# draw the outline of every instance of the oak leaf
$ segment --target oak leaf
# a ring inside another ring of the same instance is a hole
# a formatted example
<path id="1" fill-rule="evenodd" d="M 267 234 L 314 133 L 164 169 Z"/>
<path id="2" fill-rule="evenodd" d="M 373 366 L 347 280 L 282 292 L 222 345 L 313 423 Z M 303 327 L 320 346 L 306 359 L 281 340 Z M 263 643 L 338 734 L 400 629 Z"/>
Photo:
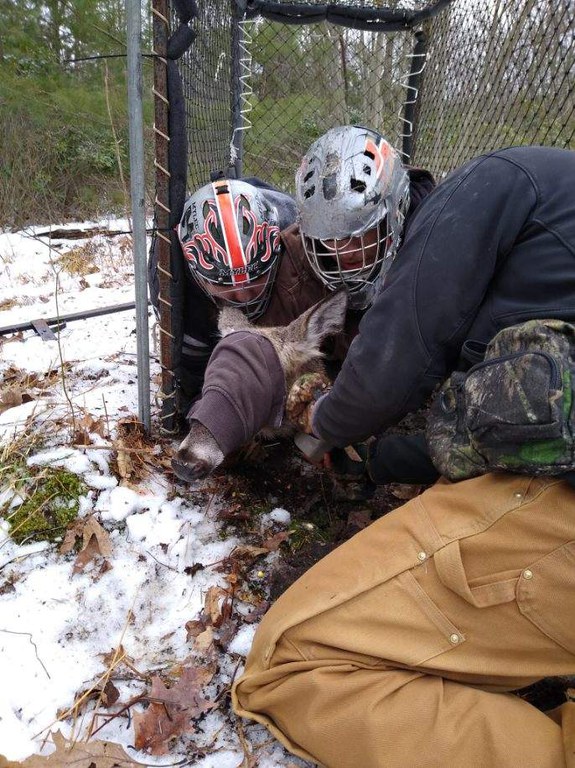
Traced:
<path id="1" fill-rule="evenodd" d="M 139 750 L 144 750 L 153 755 L 162 755 L 168 753 L 170 741 L 194 730 L 193 719 L 214 707 L 215 703 L 203 697 L 200 689 L 210 681 L 214 673 L 212 668 L 185 667 L 179 680 L 171 687 L 167 688 L 159 676 L 153 677 L 151 690 L 148 696 L 151 705 L 142 713 L 134 712 L 135 747 Z"/>
<path id="2" fill-rule="evenodd" d="M 79 521 L 68 530 L 59 551 L 63 554 L 69 553 L 74 546 L 76 539 L 82 536 L 82 545 L 73 567 L 73 574 L 82 573 L 87 566 L 99 557 L 108 558 L 112 552 L 112 543 L 109 535 L 93 516 Z M 100 575 L 110 567 L 108 563 L 101 571 Z"/>

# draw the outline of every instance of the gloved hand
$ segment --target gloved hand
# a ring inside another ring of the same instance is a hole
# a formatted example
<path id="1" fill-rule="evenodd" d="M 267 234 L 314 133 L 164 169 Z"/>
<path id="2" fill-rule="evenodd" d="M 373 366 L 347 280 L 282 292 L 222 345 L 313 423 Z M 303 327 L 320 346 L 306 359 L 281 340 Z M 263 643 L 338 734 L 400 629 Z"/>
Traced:
<path id="1" fill-rule="evenodd" d="M 356 478 L 363 476 L 367 473 L 367 467 L 368 449 L 366 444 L 361 444 L 351 445 L 344 448 L 332 448 L 329 452 L 329 459 L 326 463 L 327 468 L 331 469 L 335 474 L 348 476 Z"/>
<path id="2" fill-rule="evenodd" d="M 312 421 L 313 409 L 318 400 L 329 391 L 331 384 L 326 375 L 322 373 L 308 373 L 300 377 L 295 381 L 287 395 L 285 409 L 286 415 L 290 422 L 302 432 L 313 435 Z"/>
<path id="3" fill-rule="evenodd" d="M 300 432 L 294 438 L 294 442 L 308 460 L 313 464 L 324 467 L 330 474 L 338 497 L 342 500 L 366 500 L 372 497 L 377 486 L 370 478 L 367 467 L 368 457 L 368 447 L 365 443 L 339 448 L 332 447 L 327 443 L 306 433 Z"/>
<path id="4" fill-rule="evenodd" d="M 368 466 L 369 449 L 367 443 L 360 443 L 341 448 L 332 448 L 326 456 L 323 464 L 331 473 L 335 489 L 342 500 L 368 500 L 375 494 L 376 486 L 369 475 Z"/>

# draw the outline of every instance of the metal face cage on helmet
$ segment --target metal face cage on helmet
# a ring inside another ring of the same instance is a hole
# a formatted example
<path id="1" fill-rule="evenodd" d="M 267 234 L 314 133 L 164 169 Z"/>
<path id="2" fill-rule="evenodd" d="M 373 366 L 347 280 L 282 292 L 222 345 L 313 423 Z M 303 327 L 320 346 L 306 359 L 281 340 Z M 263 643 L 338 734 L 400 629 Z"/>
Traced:
<path id="1" fill-rule="evenodd" d="M 381 279 L 393 261 L 401 240 L 405 216 L 409 206 L 409 178 L 397 152 L 375 131 L 357 126 L 344 126 L 330 130 L 315 142 L 304 157 L 296 176 L 296 196 L 303 247 L 315 273 L 326 286 L 333 290 L 344 285 L 350 290 L 352 304 L 357 308 L 365 308 L 371 302 L 376 281 Z"/>
<path id="2" fill-rule="evenodd" d="M 184 255 L 194 278 L 210 298 L 241 307 L 251 320 L 259 317 L 265 310 L 269 301 L 275 271 L 280 253 L 280 233 L 278 212 L 259 189 L 243 181 L 222 179 L 206 185 L 198 190 L 187 200 L 177 231 Z"/>

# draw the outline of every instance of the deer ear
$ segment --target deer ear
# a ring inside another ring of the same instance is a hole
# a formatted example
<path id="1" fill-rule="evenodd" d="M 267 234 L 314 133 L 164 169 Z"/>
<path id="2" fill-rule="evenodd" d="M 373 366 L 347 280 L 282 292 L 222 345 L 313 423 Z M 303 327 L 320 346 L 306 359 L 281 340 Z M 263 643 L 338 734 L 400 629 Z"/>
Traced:
<path id="1" fill-rule="evenodd" d="M 327 337 L 334 334 L 340 333 L 344 328 L 348 299 L 347 290 L 341 289 L 324 299 L 307 311 L 305 334 L 307 343 L 313 346 L 319 347 L 322 341 Z"/>

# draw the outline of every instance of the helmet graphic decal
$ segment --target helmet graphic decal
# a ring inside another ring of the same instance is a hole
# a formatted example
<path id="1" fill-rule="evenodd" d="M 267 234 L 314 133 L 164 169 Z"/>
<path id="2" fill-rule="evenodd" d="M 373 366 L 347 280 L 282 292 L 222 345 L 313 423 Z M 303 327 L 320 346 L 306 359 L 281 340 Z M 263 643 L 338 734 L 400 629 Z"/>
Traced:
<path id="1" fill-rule="evenodd" d="M 192 268 L 200 267 L 202 271 L 210 272 L 216 269 L 216 262 L 225 266 L 227 259 L 225 247 L 217 227 L 217 208 L 214 201 L 209 200 L 204 204 L 203 213 L 205 221 L 205 233 L 198 233 L 192 236 L 186 241 L 181 243 L 185 258 L 190 262 Z"/>
<path id="2" fill-rule="evenodd" d="M 234 285 L 250 281 L 247 269 L 247 262 L 242 245 L 236 214 L 240 196 L 236 200 L 236 211 L 227 181 L 223 180 L 213 183 L 214 192 L 225 243 L 231 280 Z"/>
<path id="3" fill-rule="evenodd" d="M 182 238 L 184 219 L 180 228 L 180 236 L 183 252 L 193 271 L 210 282 L 226 285 L 237 285 L 246 284 L 264 274 L 273 264 L 280 248 L 280 228 L 266 219 L 270 217 L 268 211 L 254 211 L 253 206 L 257 201 L 251 201 L 246 194 L 240 193 L 235 195 L 231 194 L 229 180 L 220 180 L 210 185 L 210 195 L 204 199 L 201 212 L 203 220 L 203 230 Z M 189 220 L 186 228 L 194 230 Z"/>
<path id="4" fill-rule="evenodd" d="M 392 154 L 390 145 L 381 137 L 376 142 L 367 136 L 365 146 L 365 153 L 370 155 L 373 159 L 376 169 L 376 178 L 380 178 L 387 168 L 387 178 L 391 175 L 389 171 L 394 165 L 393 161 L 394 159 Z"/>

